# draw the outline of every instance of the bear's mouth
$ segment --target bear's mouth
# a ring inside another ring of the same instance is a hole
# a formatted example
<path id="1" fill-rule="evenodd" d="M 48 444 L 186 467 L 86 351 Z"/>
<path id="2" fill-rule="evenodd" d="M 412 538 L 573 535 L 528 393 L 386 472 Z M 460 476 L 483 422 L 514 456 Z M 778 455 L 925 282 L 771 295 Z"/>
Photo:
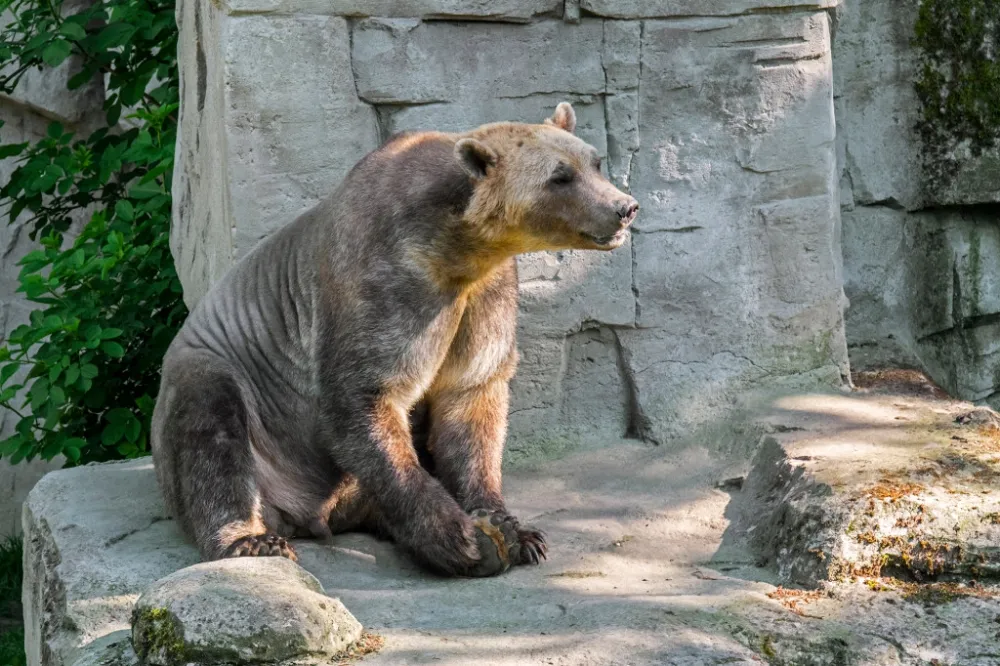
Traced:
<path id="1" fill-rule="evenodd" d="M 599 247 L 612 249 L 621 245 L 630 233 L 628 228 L 625 227 L 610 235 L 600 236 L 595 235 L 584 232 L 581 232 L 581 235 Z"/>

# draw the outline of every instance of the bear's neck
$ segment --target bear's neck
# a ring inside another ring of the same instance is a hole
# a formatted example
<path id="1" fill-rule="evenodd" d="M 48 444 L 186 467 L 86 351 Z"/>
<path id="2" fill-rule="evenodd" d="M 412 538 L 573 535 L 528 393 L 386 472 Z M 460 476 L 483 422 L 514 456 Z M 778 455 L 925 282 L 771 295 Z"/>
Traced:
<path id="1" fill-rule="evenodd" d="M 519 239 L 501 237 L 487 238 L 480 234 L 471 233 L 467 228 L 458 228 L 452 227 L 433 238 L 426 256 L 425 269 L 432 280 L 444 291 L 464 293 L 475 290 L 478 285 L 487 280 L 501 267 L 505 265 L 516 255 L 525 251 L 524 244 Z"/>

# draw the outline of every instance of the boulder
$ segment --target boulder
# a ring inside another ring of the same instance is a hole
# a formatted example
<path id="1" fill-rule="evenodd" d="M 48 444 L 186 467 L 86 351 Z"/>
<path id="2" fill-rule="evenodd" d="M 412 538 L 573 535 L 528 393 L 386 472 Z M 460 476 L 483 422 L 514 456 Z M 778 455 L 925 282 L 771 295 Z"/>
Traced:
<path id="1" fill-rule="evenodd" d="M 182 569 L 159 580 L 143 593 L 137 602 L 132 617 L 132 642 L 141 662 L 153 666 L 174 666 L 181 663 L 273 663 L 296 658 L 329 658 L 342 653 L 361 637 L 362 627 L 339 600 L 326 596 L 320 583 L 311 575 L 290 560 L 280 557 L 240 558 L 203 563 Z"/>

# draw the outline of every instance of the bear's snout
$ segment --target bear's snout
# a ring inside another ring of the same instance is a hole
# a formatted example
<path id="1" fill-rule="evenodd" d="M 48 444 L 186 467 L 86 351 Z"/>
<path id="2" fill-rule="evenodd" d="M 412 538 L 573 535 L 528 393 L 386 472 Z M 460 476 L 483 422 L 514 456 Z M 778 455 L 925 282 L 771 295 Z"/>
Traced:
<path id="1" fill-rule="evenodd" d="M 622 225 L 625 227 L 629 226 L 634 220 L 639 209 L 639 203 L 634 199 L 629 197 L 629 199 L 620 204 L 617 211 L 618 216 Z"/>

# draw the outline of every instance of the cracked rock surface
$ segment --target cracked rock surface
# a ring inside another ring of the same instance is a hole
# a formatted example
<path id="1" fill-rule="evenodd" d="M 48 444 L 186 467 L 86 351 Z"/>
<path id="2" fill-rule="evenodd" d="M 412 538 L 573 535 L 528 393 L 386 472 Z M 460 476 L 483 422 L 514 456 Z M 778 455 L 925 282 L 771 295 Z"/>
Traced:
<path id="1" fill-rule="evenodd" d="M 511 470 L 505 479 L 512 512 L 549 533 L 549 561 L 538 567 L 518 567 L 497 578 L 454 580 L 427 575 L 390 544 L 359 534 L 338 535 L 332 545 L 296 541 L 301 565 L 368 630 L 385 637 L 385 645 L 363 664 L 663 664 L 912 665 L 995 666 L 1000 663 L 1000 599 L 984 568 L 974 583 L 971 569 L 958 567 L 941 577 L 937 569 L 920 583 L 900 571 L 857 571 L 834 577 L 793 563 L 817 543 L 828 557 L 869 563 L 869 542 L 842 535 L 852 548 L 835 551 L 823 542 L 849 503 L 837 495 L 874 484 L 892 468 L 920 469 L 946 445 L 964 451 L 980 422 L 948 425 L 968 441 L 926 439 L 926 424 L 949 422 L 971 405 L 915 396 L 906 390 L 897 393 L 803 394 L 778 401 L 760 427 L 771 430 L 740 490 L 741 463 L 720 459 L 702 448 L 679 452 L 622 439 L 605 448 Z M 151 583 L 197 562 L 197 556 L 163 512 L 148 459 L 59 471 L 45 477 L 32 493 L 25 509 L 27 633 L 31 665 L 133 663 L 128 641 L 133 605 Z M 968 507 L 971 495 L 934 493 L 936 505 L 922 494 L 900 496 L 895 508 L 880 508 L 871 527 L 876 539 L 896 533 L 895 518 L 912 515 L 910 500 L 927 502 L 925 529 L 926 539 L 957 521 L 956 544 L 989 557 L 997 526 Z M 799 489 L 824 485 L 831 489 L 809 495 L 833 508 L 813 520 L 797 522 L 794 534 L 771 528 L 766 539 L 747 538 L 747 514 L 754 516 L 761 534 L 778 514 L 790 521 L 803 512 Z M 945 467 L 918 480 L 929 490 L 952 474 L 958 489 L 972 493 L 978 467 L 950 468 L 949 457 L 936 457 Z M 796 479 L 788 492 L 761 493 L 762 479 L 776 479 L 775 466 Z M 775 443 L 797 438 L 804 448 L 793 455 L 774 456 Z M 995 485 L 975 495 L 981 506 L 996 502 Z M 793 581 L 811 582 L 809 589 L 797 589 Z M 980 453 L 986 465 L 996 453 Z"/>

